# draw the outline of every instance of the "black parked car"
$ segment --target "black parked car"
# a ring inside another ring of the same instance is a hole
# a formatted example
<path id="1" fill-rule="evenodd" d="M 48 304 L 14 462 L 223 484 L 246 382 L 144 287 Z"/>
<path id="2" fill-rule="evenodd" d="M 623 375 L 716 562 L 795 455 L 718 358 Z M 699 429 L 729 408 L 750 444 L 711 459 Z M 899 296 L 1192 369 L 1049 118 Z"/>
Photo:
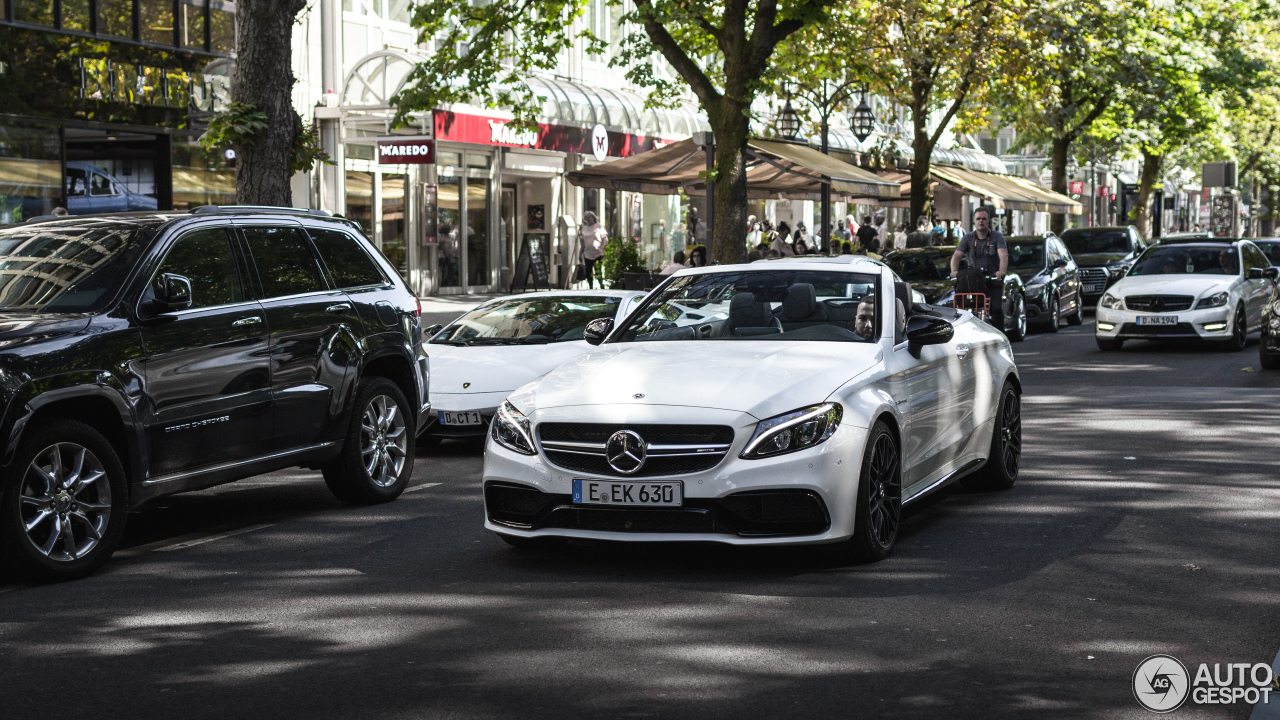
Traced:
<path id="1" fill-rule="evenodd" d="M 1083 301 L 1081 297 L 1077 266 L 1071 254 L 1052 232 L 1037 236 L 1014 236 L 1006 239 L 1009 253 L 1009 271 L 1020 276 L 1024 284 L 1028 322 L 1045 326 L 1049 332 L 1057 332 L 1063 318 L 1071 325 L 1082 325 Z"/>
<path id="2" fill-rule="evenodd" d="M 955 245 L 897 250 L 885 256 L 884 261 L 897 275 L 923 294 L 928 304 L 951 306 L 956 282 L 950 279 L 950 260 L 956 249 Z M 1021 341 L 1025 337 L 1028 318 L 1022 280 L 1011 268 L 1004 280 L 1003 306 L 1005 318 L 1004 332 L 1011 341 Z"/>
<path id="3" fill-rule="evenodd" d="M 1121 278 L 1147 246 L 1137 229 L 1132 226 L 1119 227 L 1105 227 L 1075 228 L 1064 231 L 1060 239 L 1071 254 L 1078 267 L 1078 274 L 1084 301 L 1089 304 L 1095 304 L 1109 286 Z"/>
<path id="4" fill-rule="evenodd" d="M 120 542 L 127 512 L 152 499 L 293 466 L 320 469 L 332 493 L 348 503 L 388 502 L 402 493 L 412 469 L 416 433 L 427 414 L 427 359 L 422 348 L 418 303 L 388 262 L 346 221 L 281 209 L 204 208 L 190 213 L 137 213 L 36 221 L 0 228 L 0 428 L 5 448 L 0 475 L 0 554 L 25 574 L 51 579 L 79 577 L 101 566 Z"/>

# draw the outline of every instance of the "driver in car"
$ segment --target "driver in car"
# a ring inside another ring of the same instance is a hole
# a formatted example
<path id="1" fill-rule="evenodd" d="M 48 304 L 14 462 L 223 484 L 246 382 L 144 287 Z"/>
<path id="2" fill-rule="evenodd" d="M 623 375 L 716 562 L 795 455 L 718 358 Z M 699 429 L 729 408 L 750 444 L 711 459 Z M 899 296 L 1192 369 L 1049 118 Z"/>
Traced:
<path id="1" fill-rule="evenodd" d="M 875 323 L 875 303 L 873 294 L 869 293 L 862 298 L 856 310 L 854 333 L 863 339 L 869 341 L 874 341 Z"/>

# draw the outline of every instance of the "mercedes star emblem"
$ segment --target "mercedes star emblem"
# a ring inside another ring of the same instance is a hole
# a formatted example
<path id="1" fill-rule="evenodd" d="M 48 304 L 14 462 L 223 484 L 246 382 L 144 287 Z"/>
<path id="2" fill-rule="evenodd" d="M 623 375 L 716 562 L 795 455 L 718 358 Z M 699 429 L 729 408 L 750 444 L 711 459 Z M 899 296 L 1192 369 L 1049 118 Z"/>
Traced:
<path id="1" fill-rule="evenodd" d="M 633 396 L 634 399 L 641 399 L 645 397 L 645 393 L 635 393 Z"/>
<path id="2" fill-rule="evenodd" d="M 606 443 L 605 454 L 608 464 L 617 471 L 625 475 L 630 475 L 640 470 L 644 463 L 647 456 L 647 443 L 636 433 L 629 430 L 620 430 L 611 435 Z"/>
<path id="3" fill-rule="evenodd" d="M 464 382 L 462 385 L 463 389 L 466 389 L 470 387 L 471 383 L 469 382 Z"/>

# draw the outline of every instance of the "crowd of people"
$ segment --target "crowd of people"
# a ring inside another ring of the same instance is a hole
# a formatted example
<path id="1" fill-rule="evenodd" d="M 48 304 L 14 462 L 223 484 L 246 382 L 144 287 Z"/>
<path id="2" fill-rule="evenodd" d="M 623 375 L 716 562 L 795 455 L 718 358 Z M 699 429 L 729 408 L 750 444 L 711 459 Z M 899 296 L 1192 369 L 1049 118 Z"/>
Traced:
<path id="1" fill-rule="evenodd" d="M 803 221 L 797 222 L 794 231 L 785 220 L 775 225 L 767 218 L 748 217 L 747 247 L 749 251 L 748 260 L 806 255 L 828 255 L 861 254 L 879 257 L 897 249 L 914 248 L 953 244 L 959 240 L 960 234 L 958 228 L 948 228 L 940 222 L 932 223 L 925 217 L 919 217 L 913 230 L 904 222 L 891 232 L 883 216 L 863 216 L 859 224 L 852 215 L 847 215 L 843 222 L 833 226 L 829 242 L 811 235 Z"/>

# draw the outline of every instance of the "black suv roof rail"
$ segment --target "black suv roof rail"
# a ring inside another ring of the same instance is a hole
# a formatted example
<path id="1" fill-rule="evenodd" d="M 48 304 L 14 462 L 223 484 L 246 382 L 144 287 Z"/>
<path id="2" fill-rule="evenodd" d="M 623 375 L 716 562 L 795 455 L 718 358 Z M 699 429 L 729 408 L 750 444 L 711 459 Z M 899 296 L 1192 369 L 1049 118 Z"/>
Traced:
<path id="1" fill-rule="evenodd" d="M 1158 238 L 1160 244 L 1164 245 L 1183 244 L 1228 244 L 1237 242 L 1241 240 L 1248 240 L 1249 238 L 1203 236 L 1197 237 L 1193 236 L 1186 236 L 1182 237 L 1166 237 Z"/>
<path id="2" fill-rule="evenodd" d="M 196 207 L 190 210 L 190 214 L 200 214 L 246 212 L 266 212 L 309 215 L 313 216 L 332 217 L 329 213 L 320 209 L 299 208 L 276 206 L 232 205 L 208 205 Z"/>

